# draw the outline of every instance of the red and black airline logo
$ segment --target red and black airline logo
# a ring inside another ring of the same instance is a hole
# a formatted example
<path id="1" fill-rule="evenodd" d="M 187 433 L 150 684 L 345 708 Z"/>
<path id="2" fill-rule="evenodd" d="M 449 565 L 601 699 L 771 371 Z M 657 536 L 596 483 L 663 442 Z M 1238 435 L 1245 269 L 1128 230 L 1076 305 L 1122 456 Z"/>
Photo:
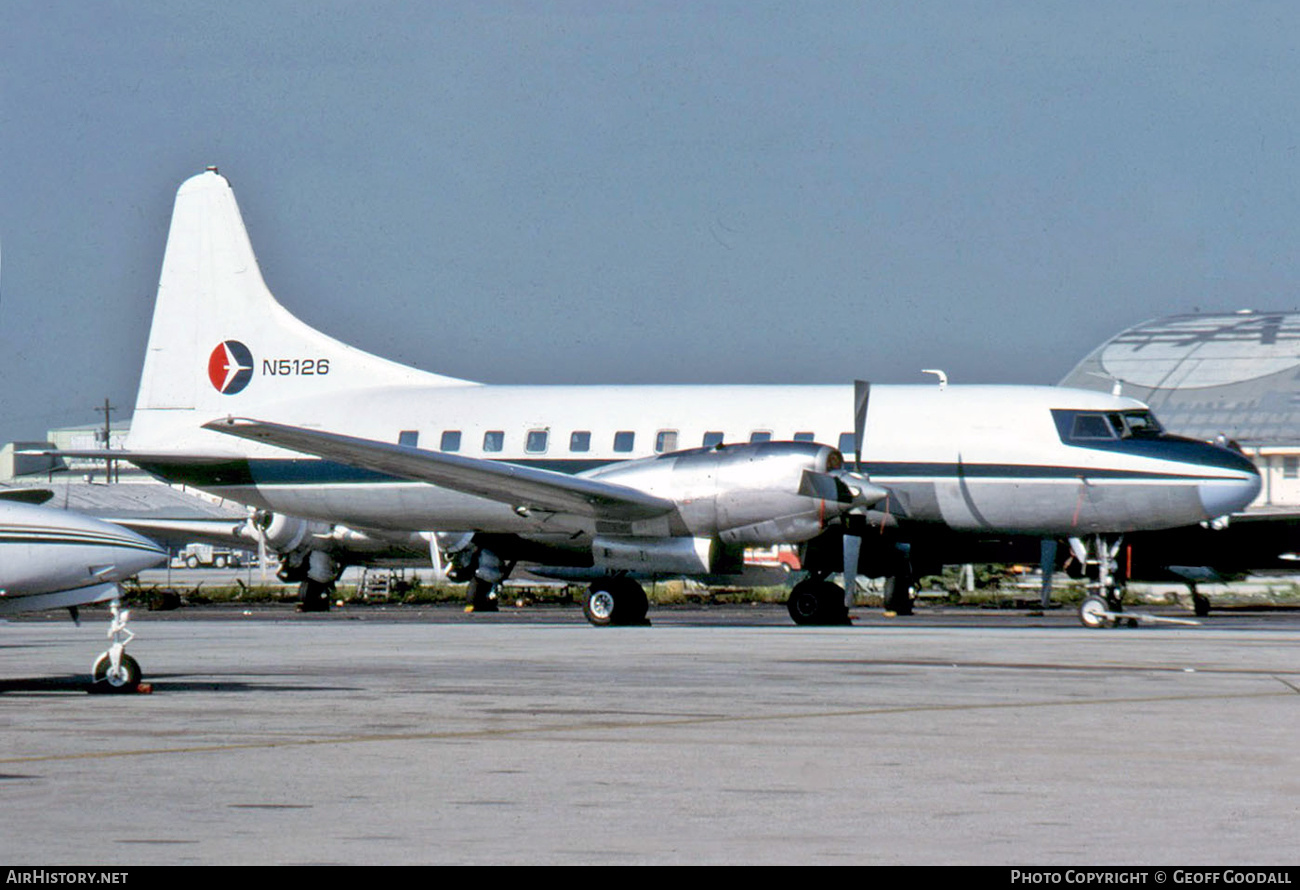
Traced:
<path id="1" fill-rule="evenodd" d="M 208 365 L 208 374 L 211 384 L 222 394 L 233 395 L 243 390 L 252 379 L 254 367 L 253 358 L 249 349 L 240 341 L 231 339 L 218 344 L 210 355 Z"/>

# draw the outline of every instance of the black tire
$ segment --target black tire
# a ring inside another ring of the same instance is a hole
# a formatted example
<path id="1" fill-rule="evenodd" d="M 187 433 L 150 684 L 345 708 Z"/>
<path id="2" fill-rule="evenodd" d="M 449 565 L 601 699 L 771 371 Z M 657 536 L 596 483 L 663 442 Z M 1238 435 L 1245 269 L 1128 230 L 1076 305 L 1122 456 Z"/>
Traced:
<path id="1" fill-rule="evenodd" d="M 806 580 L 794 586 L 787 600 L 787 609 L 792 619 L 799 626 L 820 626 L 844 624 L 848 622 L 848 613 L 844 603 L 844 590 L 829 581 L 819 581 Z"/>
<path id="2" fill-rule="evenodd" d="M 1210 614 L 1211 608 L 1211 603 L 1209 598 L 1203 594 L 1195 593 L 1192 596 L 1194 614 L 1198 617 L 1206 617 Z"/>
<path id="3" fill-rule="evenodd" d="M 886 578 L 883 592 L 885 609 L 897 615 L 914 615 L 913 603 L 911 595 L 911 578 L 910 573 L 901 573 L 896 575 Z"/>
<path id="4" fill-rule="evenodd" d="M 185 565 L 190 569 L 197 569 L 200 565 L 200 561 L 197 556 L 191 554 L 185 558 Z"/>
<path id="5" fill-rule="evenodd" d="M 1091 595 L 1084 599 L 1079 608 L 1079 617 L 1082 624 L 1086 627 L 1095 629 L 1110 626 L 1113 620 L 1103 614 L 1110 611 L 1109 605 L 1103 597 Z"/>
<path id="6" fill-rule="evenodd" d="M 331 605 L 331 598 L 334 588 L 333 584 L 319 582 L 308 579 L 301 582 L 299 586 L 299 612 L 329 612 Z"/>
<path id="7" fill-rule="evenodd" d="M 594 626 L 623 626 L 647 624 L 648 598 L 642 586 L 635 580 L 623 576 L 597 580 L 591 586 L 584 601 L 584 615 Z"/>
<path id="8" fill-rule="evenodd" d="M 647 624 L 648 602 L 648 597 L 644 589 L 637 581 L 630 579 L 624 579 L 619 595 L 616 613 L 616 623 L 624 625 Z"/>
<path id="9" fill-rule="evenodd" d="M 213 564 L 216 569 L 225 569 L 228 563 L 226 555 L 219 555 L 214 558 Z"/>
<path id="10" fill-rule="evenodd" d="M 114 679 L 108 677 L 112 661 L 106 651 L 100 655 L 93 666 L 91 692 L 101 694 L 118 694 L 136 692 L 142 678 L 142 671 L 137 661 L 125 652 L 121 657 L 122 676 Z"/>
<path id="11" fill-rule="evenodd" d="M 476 613 L 485 612 L 499 612 L 499 600 L 496 589 L 497 585 L 476 577 L 469 582 L 468 594 L 472 611 Z"/>

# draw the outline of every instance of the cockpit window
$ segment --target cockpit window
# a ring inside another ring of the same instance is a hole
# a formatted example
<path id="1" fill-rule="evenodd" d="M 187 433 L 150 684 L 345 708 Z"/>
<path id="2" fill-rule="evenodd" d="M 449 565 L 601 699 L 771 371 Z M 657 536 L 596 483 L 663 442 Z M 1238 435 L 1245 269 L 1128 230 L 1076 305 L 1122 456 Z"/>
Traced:
<path id="1" fill-rule="evenodd" d="M 1142 409 L 1118 412 L 1084 411 L 1053 408 L 1052 413 L 1061 438 L 1063 442 L 1096 445 L 1106 442 L 1138 438 L 1158 438 L 1165 435 L 1164 430 L 1149 410 Z"/>
<path id="2" fill-rule="evenodd" d="M 1138 437 L 1152 437 L 1161 435 L 1164 431 L 1150 411 L 1130 411 L 1111 415 L 1112 424 L 1121 432 L 1121 438 Z"/>
<path id="3" fill-rule="evenodd" d="M 1116 434 L 1107 415 L 1096 413 L 1080 413 L 1075 415 L 1074 421 L 1070 434 L 1070 439 L 1081 440 L 1115 439 Z"/>

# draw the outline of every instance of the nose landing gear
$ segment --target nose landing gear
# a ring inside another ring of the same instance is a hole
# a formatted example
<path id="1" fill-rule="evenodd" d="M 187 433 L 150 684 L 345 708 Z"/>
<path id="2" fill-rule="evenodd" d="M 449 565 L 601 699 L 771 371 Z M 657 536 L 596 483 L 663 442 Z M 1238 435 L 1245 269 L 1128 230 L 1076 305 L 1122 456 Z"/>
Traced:
<path id="1" fill-rule="evenodd" d="M 112 617 L 107 636 L 112 641 L 109 649 L 98 656 L 92 667 L 92 686 L 90 691 L 96 693 L 127 693 L 139 691 L 142 673 L 138 662 L 124 651 L 126 645 L 135 637 L 127 626 L 130 615 L 129 610 L 121 609 L 120 599 L 112 599 L 109 605 Z"/>

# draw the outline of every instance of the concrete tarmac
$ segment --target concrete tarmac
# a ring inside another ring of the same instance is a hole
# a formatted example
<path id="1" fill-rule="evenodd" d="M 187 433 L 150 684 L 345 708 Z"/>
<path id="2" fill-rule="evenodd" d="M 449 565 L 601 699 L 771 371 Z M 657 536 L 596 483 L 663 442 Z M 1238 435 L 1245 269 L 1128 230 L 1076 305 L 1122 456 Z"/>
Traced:
<path id="1" fill-rule="evenodd" d="M 853 628 L 795 628 L 777 606 L 653 610 L 653 627 L 592 629 L 575 608 L 507 610 L 493 617 L 442 609 L 354 609 L 302 616 L 282 609 L 195 609 L 139 616 L 131 649 L 155 687 L 152 695 L 85 695 L 90 660 L 103 648 L 104 614 L 86 611 L 82 627 L 44 618 L 0 625 L 0 784 L 7 824 L 0 847 L 10 865 L 513 863 L 1294 865 L 1300 862 L 1300 615 L 1212 616 L 1205 626 L 1085 631 L 1068 612 L 1044 616 L 938 609 L 891 621 L 863 608 Z"/>

